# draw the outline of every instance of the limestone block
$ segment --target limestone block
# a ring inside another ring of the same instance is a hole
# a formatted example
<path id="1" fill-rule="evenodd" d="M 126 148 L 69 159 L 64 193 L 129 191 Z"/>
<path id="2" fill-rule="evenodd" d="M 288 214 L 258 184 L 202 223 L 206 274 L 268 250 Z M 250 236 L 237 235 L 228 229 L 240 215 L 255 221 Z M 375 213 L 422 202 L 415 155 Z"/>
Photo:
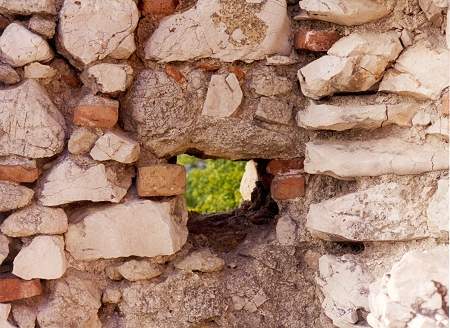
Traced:
<path id="1" fill-rule="evenodd" d="M 16 328 L 16 327 L 8 322 L 8 318 L 11 308 L 11 304 L 0 304 L 0 327 L 5 328 Z"/>
<path id="2" fill-rule="evenodd" d="M 34 13 L 51 14 L 56 14 L 56 5 L 55 0 L 2 0 L 0 2 L 0 13 L 2 14 L 9 13 L 14 14 L 29 15 Z"/>
<path id="3" fill-rule="evenodd" d="M 126 90 L 132 81 L 133 75 L 133 70 L 131 66 L 127 64 L 121 64 L 101 63 L 89 67 L 81 74 L 81 78 L 84 84 L 90 88 L 94 94 L 98 92 L 108 94 L 112 94 Z"/>
<path id="4" fill-rule="evenodd" d="M 0 157 L 0 180 L 4 180 L 8 181 L 21 183 L 22 182 L 26 183 L 26 182 L 30 183 L 36 181 L 39 175 L 39 170 L 36 164 L 36 161 L 21 157 L 13 155 L 12 156 Z"/>
<path id="5" fill-rule="evenodd" d="M 175 267 L 182 270 L 187 271 L 213 272 L 222 270 L 225 264 L 224 260 L 217 256 L 213 254 L 210 250 L 206 248 L 206 249 L 197 250 L 188 255 L 184 258 L 179 261 L 175 262 Z"/>
<path id="6" fill-rule="evenodd" d="M 30 203 L 31 199 L 33 198 L 34 192 L 33 190 L 23 186 L 10 182 L 4 182 L 0 181 L 0 212 L 4 212 L 12 210 L 23 207 Z"/>
<path id="7" fill-rule="evenodd" d="M 234 73 L 228 73 L 230 74 L 213 75 L 211 78 L 202 111 L 202 115 L 214 116 L 215 117 L 229 117 L 235 113 L 241 103 L 243 96 L 242 90 L 241 90 L 238 79 Z"/>
<path id="8" fill-rule="evenodd" d="M 449 224 L 449 195 L 448 197 L 449 182 L 448 178 L 443 178 L 438 181 L 437 185 L 437 189 L 432 197 L 430 201 L 427 209 L 428 223 L 428 227 L 432 234 L 438 237 L 448 238 Z"/>
<path id="9" fill-rule="evenodd" d="M 4 235 L 0 233 L 0 266 L 2 263 L 7 257 L 9 253 L 9 242 L 8 238 Z"/>
<path id="10" fill-rule="evenodd" d="M 290 122 L 292 115 L 292 105 L 285 102 L 285 101 L 274 98 L 268 97 L 260 97 L 259 101 L 255 115 L 256 118 L 269 123 L 282 124 L 286 125 Z"/>
<path id="11" fill-rule="evenodd" d="M 28 23 L 28 29 L 35 33 L 36 33 L 42 36 L 47 39 L 50 39 L 54 37 L 56 27 L 56 23 L 53 18 L 50 18 L 37 15 L 33 15 L 30 19 Z"/>
<path id="12" fill-rule="evenodd" d="M 251 195 L 253 191 L 256 187 L 256 183 L 259 179 L 258 180 L 257 164 L 255 161 L 251 160 L 246 162 L 244 173 L 241 179 L 239 190 L 243 200 L 246 201 L 251 201 Z"/>
<path id="13" fill-rule="evenodd" d="M 264 96 L 273 96 L 290 93 L 292 89 L 292 82 L 288 78 L 281 76 L 276 75 L 275 71 L 269 70 L 260 70 L 257 74 L 253 75 L 249 86 L 254 89 L 257 94 Z"/>
<path id="14" fill-rule="evenodd" d="M 34 79 L 41 79 L 52 78 L 57 74 L 57 70 L 47 65 L 39 64 L 41 63 L 34 62 L 24 67 L 24 74 L 25 78 Z"/>
<path id="15" fill-rule="evenodd" d="M 72 133 L 68 142 L 68 149 L 70 153 L 75 154 L 84 154 L 90 151 L 92 147 L 93 147 L 99 136 L 92 130 L 86 127 L 79 127 L 74 129 Z"/>
<path id="16" fill-rule="evenodd" d="M 135 281 L 146 280 L 154 278 L 161 275 L 162 273 L 161 269 L 158 265 L 151 262 L 147 260 L 130 260 L 116 267 L 116 269 L 120 275 L 124 278 L 129 281 Z"/>
<path id="17" fill-rule="evenodd" d="M 17 83 L 20 81 L 20 77 L 16 71 L 9 65 L 8 64 L 0 63 L 0 82 L 9 85 Z"/>
<path id="18" fill-rule="evenodd" d="M 114 131 L 109 131 L 99 138 L 98 138 L 90 152 L 92 158 L 98 161 L 103 161 L 112 160 L 123 163 L 132 163 L 137 161 L 139 157 L 140 151 L 139 143 L 129 137 L 121 131 L 116 130 Z"/>

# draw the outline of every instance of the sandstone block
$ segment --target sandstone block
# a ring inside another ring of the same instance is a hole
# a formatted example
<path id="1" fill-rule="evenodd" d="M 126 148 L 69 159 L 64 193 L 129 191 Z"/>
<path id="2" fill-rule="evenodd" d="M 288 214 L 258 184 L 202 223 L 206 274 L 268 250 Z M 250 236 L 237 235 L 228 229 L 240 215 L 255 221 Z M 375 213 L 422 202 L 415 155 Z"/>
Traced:
<path id="1" fill-rule="evenodd" d="M 188 255 L 174 264 L 176 268 L 186 271 L 190 272 L 194 271 L 207 272 L 212 272 L 221 271 L 224 267 L 225 261 L 211 252 L 209 248 L 197 250 Z"/>
<path id="2" fill-rule="evenodd" d="M 89 87 L 94 94 L 98 92 L 108 94 L 112 94 L 126 90 L 132 81 L 133 75 L 133 70 L 131 66 L 127 64 L 121 64 L 101 63 L 89 67 L 81 74 L 81 78 L 84 84 Z"/>
<path id="3" fill-rule="evenodd" d="M 16 156 L 9 156 L 7 157 L 0 157 L 0 180 L 4 180 L 8 181 L 21 183 L 22 182 L 26 183 L 26 182 L 30 183 L 36 181 L 39 175 L 39 170 L 36 165 L 36 161 L 23 158 Z"/>
<path id="4" fill-rule="evenodd" d="M 7 257 L 9 253 L 9 239 L 4 235 L 0 233 L 0 266 L 2 263 Z"/>
<path id="5" fill-rule="evenodd" d="M 90 95 L 82 99 L 74 111 L 74 123 L 80 126 L 102 128 L 112 128 L 117 123 L 119 103 L 118 101 L 102 97 Z"/>
<path id="6" fill-rule="evenodd" d="M 130 260 L 116 267 L 116 269 L 120 275 L 124 278 L 129 281 L 133 281 L 148 280 L 156 277 L 161 275 L 162 273 L 161 269 L 158 265 L 151 262 L 147 260 Z"/>
<path id="7" fill-rule="evenodd" d="M 28 23 L 28 29 L 35 33 L 36 33 L 42 36 L 47 39 L 50 39 L 54 37 L 56 27 L 56 23 L 53 18 L 50 18 L 37 15 L 33 15 L 30 19 Z"/>
<path id="8" fill-rule="evenodd" d="M 16 71 L 9 65 L 8 64 L 0 63 L 0 82 L 9 85 L 17 83 L 20 81 L 20 77 Z"/>
<path id="9" fill-rule="evenodd" d="M 28 15 L 35 13 L 50 14 L 56 14 L 56 5 L 55 0 L 17 0 L 13 1 L 9 0 L 0 0 L 0 13 L 4 14 L 5 13 Z"/>
<path id="10" fill-rule="evenodd" d="M 448 192 L 449 186 L 449 182 L 448 178 L 443 178 L 438 181 L 437 185 L 437 189 L 433 195 L 429 203 L 427 210 L 428 223 L 428 227 L 432 234 L 438 237 L 448 238 L 449 224 L 449 197 Z"/>
<path id="11" fill-rule="evenodd" d="M 184 166 L 173 164 L 160 164 L 158 165 L 153 165 L 138 168 L 137 185 L 137 189 L 139 196 L 147 197 L 150 196 L 170 196 L 183 194 L 185 192 L 186 184 L 186 172 Z"/>
<path id="12" fill-rule="evenodd" d="M 96 141 L 94 146 L 90 152 L 92 158 L 98 161 L 103 161 L 112 160 L 123 163 L 132 163 L 137 161 L 139 157 L 140 151 L 139 143 L 129 137 L 121 131 L 108 131 Z"/>
<path id="13" fill-rule="evenodd" d="M 440 111 L 442 115 L 448 117 L 450 112 L 449 109 L 450 105 L 449 96 L 449 91 L 445 92 L 441 99 L 441 107 Z"/>
<path id="14" fill-rule="evenodd" d="M 158 17 L 162 17 L 167 16 L 173 14 L 176 10 L 179 3 L 179 0 L 144 0 L 142 3 L 142 10 L 144 15 L 153 15 Z"/>
<path id="15" fill-rule="evenodd" d="M 235 113 L 241 103 L 243 96 L 238 80 L 235 74 L 231 73 L 229 74 L 213 75 L 211 78 L 202 111 L 202 115 L 205 115 L 217 117 L 229 117 Z"/>
<path id="16" fill-rule="evenodd" d="M 269 123 L 281 124 L 288 125 L 292 117 L 292 105 L 285 102 L 285 101 L 274 98 L 266 97 L 261 97 L 258 104 L 257 109 L 255 113 L 255 118 L 256 118 Z"/>
<path id="17" fill-rule="evenodd" d="M 84 127 L 79 127 L 74 129 L 72 133 L 68 142 L 68 149 L 70 153 L 75 154 L 84 154 L 90 151 L 92 147 L 93 147 L 99 136 L 92 130 L 88 128 Z"/>
<path id="18" fill-rule="evenodd" d="M 330 31 L 310 30 L 301 29 L 295 33 L 294 38 L 294 47 L 297 49 L 301 49 L 313 51 L 318 52 L 324 52 L 328 51 L 331 47 L 339 38 L 338 33 L 334 31 Z"/>
<path id="19" fill-rule="evenodd" d="M 30 203 L 31 199 L 33 198 L 34 192 L 33 190 L 23 186 L 10 182 L 4 182 L 0 181 L 0 212 L 8 211 L 23 207 Z"/>
<path id="20" fill-rule="evenodd" d="M 299 171 L 303 169 L 304 165 L 304 158 L 293 158 L 295 159 L 284 160 L 276 159 L 270 160 L 266 167 L 267 174 L 268 173 L 274 175 L 289 173 L 294 173 Z"/>
<path id="21" fill-rule="evenodd" d="M 294 199 L 305 195 L 305 179 L 303 175 L 299 174 L 288 174 L 286 175 L 278 175 L 273 178 L 271 185 L 271 195 L 274 199 L 279 200 L 285 200 Z"/>
<path id="22" fill-rule="evenodd" d="M 23 280 L 19 278 L 12 275 L 4 275 L 4 274 L 0 276 L 0 302 L 8 302 L 28 298 L 42 294 L 43 290 L 39 279 L 28 280 Z"/>
<path id="23" fill-rule="evenodd" d="M 24 74 L 25 78 L 34 79 L 47 79 L 52 78 L 57 74 L 57 70 L 47 65 L 39 64 L 41 63 L 34 62 L 24 67 Z"/>

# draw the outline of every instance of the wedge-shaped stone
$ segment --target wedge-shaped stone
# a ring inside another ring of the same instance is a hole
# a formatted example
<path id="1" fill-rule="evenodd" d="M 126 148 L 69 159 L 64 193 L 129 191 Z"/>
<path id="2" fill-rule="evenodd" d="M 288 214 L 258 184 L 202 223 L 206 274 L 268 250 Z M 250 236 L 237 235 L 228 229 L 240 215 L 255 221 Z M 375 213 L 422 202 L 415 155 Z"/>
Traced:
<path id="1" fill-rule="evenodd" d="M 438 142 L 419 144 L 412 143 L 390 137 L 371 141 L 359 141 L 351 142 L 347 141 L 325 142 L 309 142 L 306 144 L 305 159 L 305 172 L 312 174 L 324 174 L 346 179 L 355 177 L 368 176 L 377 176 L 387 174 L 407 175 L 410 174 L 420 174 L 425 172 L 448 169 L 448 144 Z"/>
<path id="2" fill-rule="evenodd" d="M 78 158 L 67 156 L 61 160 L 42 177 L 39 193 L 39 201 L 46 206 L 54 206 L 79 201 L 91 201 L 95 202 L 108 201 L 115 203 L 119 202 L 125 195 L 131 184 L 132 173 L 129 169 L 117 164 L 110 163 L 106 164 L 100 164 L 88 158 Z"/>
<path id="3" fill-rule="evenodd" d="M 75 154 L 84 154 L 89 152 L 94 145 L 99 136 L 97 134 L 94 130 L 86 127 L 78 127 L 73 130 L 68 143 L 68 149 L 70 153 Z"/>
<path id="4" fill-rule="evenodd" d="M 125 91 L 131 83 L 133 76 L 133 70 L 131 66 L 127 64 L 121 64 L 102 63 L 95 65 L 88 68 L 82 73 L 81 78 L 85 85 L 86 85 L 91 89 L 94 94 L 98 92 L 109 94 Z"/>
<path id="5" fill-rule="evenodd" d="M 3 328 L 14 328 L 16 327 L 9 322 L 8 323 L 8 319 L 10 312 L 11 308 L 11 304 L 0 304 L 0 326 Z"/>
<path id="6" fill-rule="evenodd" d="M 118 131 L 108 131 L 96 141 L 94 146 L 90 152 L 92 158 L 98 161 L 103 161 L 112 160 L 123 163 L 132 163 L 138 160 L 140 152 L 140 148 L 139 143 L 132 139 L 122 132 Z"/>
<path id="7" fill-rule="evenodd" d="M 148 280 L 161 275 L 162 271 L 159 265 L 152 262 L 148 260 L 130 260 L 116 267 L 117 273 L 127 280 L 130 281 Z"/>
<path id="8" fill-rule="evenodd" d="M 66 247 L 73 257 L 79 260 L 95 260 L 101 258 L 112 258 L 134 256 L 152 257 L 162 255 L 169 255 L 178 251 L 186 241 L 188 232 L 186 227 L 187 213 L 183 198 L 177 198 L 167 201 L 159 202 L 148 200 L 131 200 L 121 204 L 98 207 L 79 212 L 70 217 L 79 223 L 69 224 L 69 229 L 65 236 L 66 240 Z"/>
<path id="9" fill-rule="evenodd" d="M 48 14 L 56 14 L 56 5 L 55 0 L 0 0 L 0 13 L 4 14 L 5 13 L 28 15 L 35 13 Z"/>
<path id="10" fill-rule="evenodd" d="M 437 189 L 431 199 L 428 206 L 427 210 L 428 222 L 428 226 L 432 234 L 438 237 L 448 238 L 449 226 L 449 197 L 448 193 L 449 187 L 449 182 L 448 178 L 443 178 L 438 181 L 437 185 Z"/>
<path id="11" fill-rule="evenodd" d="M 242 90 L 241 90 L 238 79 L 234 73 L 230 73 L 230 74 L 214 75 L 211 78 L 209 85 L 207 94 L 201 115 L 206 115 L 218 117 L 228 117 L 235 113 L 241 103 L 243 96 Z"/>
<path id="12" fill-rule="evenodd" d="M 429 236 L 426 219 L 423 199 L 427 197 L 426 192 L 418 193 L 405 186 L 395 183 L 378 184 L 373 187 L 310 205 L 306 225 L 309 230 L 323 239 L 330 240 L 371 241 L 390 241 L 419 239 Z"/>
<path id="13" fill-rule="evenodd" d="M 249 62 L 262 59 L 267 55 L 280 53 L 286 55 L 290 53 L 291 46 L 289 41 L 290 31 L 290 23 L 287 14 L 286 0 L 269 0 L 262 3 L 254 3 L 243 1 L 238 4 L 231 0 L 222 1 L 216 0 L 199 0 L 195 7 L 181 13 L 170 16 L 162 20 L 156 30 L 147 42 L 145 48 L 145 58 L 158 60 L 163 62 L 180 61 L 210 57 L 220 59 L 227 62 L 238 60 Z"/>
<path id="14" fill-rule="evenodd" d="M 4 182 L 0 181 L 0 212 L 3 212 L 23 207 L 30 203 L 31 199 L 33 198 L 34 192 L 33 190 L 23 186 L 10 182 Z"/>

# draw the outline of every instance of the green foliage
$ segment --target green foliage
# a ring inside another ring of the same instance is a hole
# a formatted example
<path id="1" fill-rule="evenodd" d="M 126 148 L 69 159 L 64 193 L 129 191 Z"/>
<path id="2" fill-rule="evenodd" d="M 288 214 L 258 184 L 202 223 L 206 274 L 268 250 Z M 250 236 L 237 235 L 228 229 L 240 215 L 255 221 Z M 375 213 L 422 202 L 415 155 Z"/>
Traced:
<path id="1" fill-rule="evenodd" d="M 215 160 L 201 160 L 188 155 L 180 155 L 177 159 L 178 164 L 185 165 L 187 172 L 187 188 L 186 197 L 189 210 L 195 211 L 201 213 L 207 213 L 227 211 L 238 207 L 242 199 L 239 190 L 240 183 L 245 167 L 245 162 L 219 159 Z"/>

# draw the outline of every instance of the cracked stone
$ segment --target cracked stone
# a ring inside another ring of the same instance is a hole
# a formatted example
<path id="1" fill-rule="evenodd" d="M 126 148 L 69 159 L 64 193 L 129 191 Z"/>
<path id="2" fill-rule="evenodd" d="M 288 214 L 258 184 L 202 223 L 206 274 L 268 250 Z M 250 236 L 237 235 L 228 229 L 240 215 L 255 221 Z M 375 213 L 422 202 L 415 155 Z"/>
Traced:
<path id="1" fill-rule="evenodd" d="M 37 180 L 39 175 L 39 170 L 36 165 L 36 161 L 21 157 L 12 155 L 14 156 L 0 157 L 0 180 L 4 180 L 13 182 L 24 183 L 29 183 L 33 182 Z"/>
<path id="2" fill-rule="evenodd" d="M 433 235 L 444 238 L 444 239 L 448 238 L 449 224 L 449 197 L 448 192 L 449 186 L 449 182 L 448 178 L 441 178 L 437 183 L 437 189 L 431 198 L 427 210 L 428 226 Z"/>
<path id="3" fill-rule="evenodd" d="M 214 75 L 211 78 L 202 111 L 202 115 L 205 115 L 217 117 L 228 117 L 233 115 L 239 107 L 243 98 L 243 94 L 236 76 L 233 72 L 228 74 Z"/>
<path id="4" fill-rule="evenodd" d="M 55 0 L 4 0 L 0 0 L 0 14 L 13 14 L 28 15 L 36 13 L 47 14 L 56 14 L 56 5 Z"/>
<path id="5" fill-rule="evenodd" d="M 89 152 L 92 148 L 99 137 L 97 133 L 88 128 L 84 127 L 76 127 L 73 131 L 68 142 L 68 149 L 70 153 L 75 154 L 84 154 Z"/>
<path id="6" fill-rule="evenodd" d="M 118 122 L 118 117 L 119 101 L 103 97 L 92 95 L 88 95 L 82 99 L 74 110 L 74 116 L 73 120 L 75 124 L 79 126 L 101 128 L 111 128 Z"/>
<path id="7" fill-rule="evenodd" d="M 40 16 L 38 15 L 33 15 L 29 21 L 28 24 L 28 29 L 35 33 L 36 33 L 42 36 L 47 39 L 52 39 L 55 33 L 56 25 L 56 23 L 53 18 Z"/>
<path id="8" fill-rule="evenodd" d="M 318 30 L 314 30 L 300 29 L 295 33 L 294 40 L 294 45 L 296 49 L 304 49 L 312 51 L 320 52 L 324 52 L 329 50 L 332 46 L 339 38 L 339 34 L 335 31 Z"/>
<path id="9" fill-rule="evenodd" d="M 101 63 L 87 68 L 81 75 L 81 79 L 85 85 L 89 87 L 94 94 L 98 92 L 109 94 L 125 91 L 131 83 L 133 76 L 133 70 L 131 66 L 127 64 L 119 64 Z"/>
<path id="10" fill-rule="evenodd" d="M 251 160 L 246 163 L 244 172 L 241 179 L 240 184 L 239 191 L 244 201 L 251 201 L 251 195 L 256 186 L 258 179 L 259 181 L 257 169 L 257 163 L 253 160 Z"/>
<path id="11" fill-rule="evenodd" d="M 10 65 L 2 63 L 0 63 L 0 82 L 9 85 L 17 83 L 21 80 L 19 75 Z"/>
<path id="12" fill-rule="evenodd" d="M 292 117 L 292 105 L 276 98 L 266 97 L 261 97 L 259 100 L 256 112 L 255 113 L 255 118 L 270 123 L 289 125 Z"/>
<path id="13" fill-rule="evenodd" d="M 147 280 L 160 276 L 162 274 L 162 270 L 158 265 L 147 260 L 130 260 L 120 265 L 115 268 L 120 275 L 127 280 L 134 282 L 134 281 Z"/>
<path id="14" fill-rule="evenodd" d="M 52 78 L 57 74 L 57 70 L 51 67 L 51 66 L 40 64 L 41 63 L 34 62 L 24 67 L 24 74 L 25 78 L 34 79 L 47 79 Z"/>
<path id="15" fill-rule="evenodd" d="M 0 233 L 0 266 L 2 263 L 7 257 L 9 253 L 9 239 L 4 235 Z"/>
<path id="16" fill-rule="evenodd" d="M 212 272 L 221 271 L 224 267 L 225 261 L 211 252 L 207 247 L 206 249 L 197 250 L 188 255 L 179 261 L 175 262 L 174 266 L 179 269 L 190 272 L 194 271 L 207 272 Z"/>
<path id="17" fill-rule="evenodd" d="M 99 138 L 98 138 L 90 152 L 92 158 L 98 161 L 104 161 L 111 160 L 123 163 L 131 163 L 135 162 L 139 159 L 140 149 L 139 143 L 129 137 L 121 131 L 116 130 L 114 131 L 109 131 Z"/>
<path id="18" fill-rule="evenodd" d="M 12 210 L 23 207 L 29 204 L 34 194 L 33 190 L 23 186 L 10 182 L 4 182 L 0 181 L 0 212 L 4 212 Z"/>

